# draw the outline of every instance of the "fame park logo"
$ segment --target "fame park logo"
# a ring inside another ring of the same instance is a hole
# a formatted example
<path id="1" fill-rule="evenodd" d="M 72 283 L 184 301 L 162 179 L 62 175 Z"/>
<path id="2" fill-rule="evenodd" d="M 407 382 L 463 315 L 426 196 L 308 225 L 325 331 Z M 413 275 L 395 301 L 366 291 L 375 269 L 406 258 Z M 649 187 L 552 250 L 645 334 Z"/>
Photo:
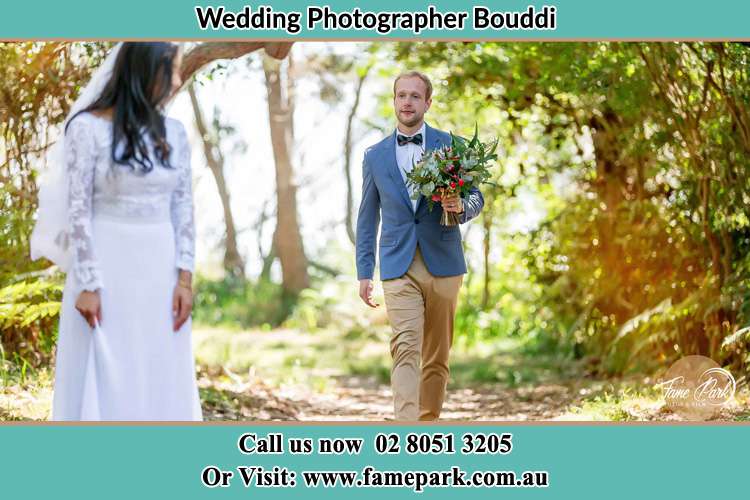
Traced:
<path id="1" fill-rule="evenodd" d="M 732 401 L 736 391 L 736 381 L 730 372 L 722 368 L 714 361 L 706 356 L 692 355 L 680 359 L 671 366 L 662 379 L 656 386 L 662 389 L 666 406 L 674 412 L 687 420 L 708 420 L 716 416 L 725 405 Z"/>

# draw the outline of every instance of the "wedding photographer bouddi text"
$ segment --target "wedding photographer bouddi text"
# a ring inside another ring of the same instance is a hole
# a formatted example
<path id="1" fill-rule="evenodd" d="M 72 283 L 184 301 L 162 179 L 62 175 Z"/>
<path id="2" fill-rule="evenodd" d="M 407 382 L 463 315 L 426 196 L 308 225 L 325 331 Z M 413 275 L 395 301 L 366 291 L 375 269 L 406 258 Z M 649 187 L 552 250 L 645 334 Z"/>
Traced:
<path id="1" fill-rule="evenodd" d="M 426 31 L 447 30 L 451 31 L 468 29 L 479 30 L 555 30 L 557 26 L 557 7 L 546 5 L 540 8 L 530 6 L 524 11 L 495 11 L 483 6 L 474 6 L 471 11 L 471 22 L 467 23 L 470 13 L 466 11 L 441 11 L 431 5 L 424 11 L 384 11 L 380 12 L 364 11 L 357 7 L 349 11 L 334 11 L 328 6 L 311 5 L 306 8 L 304 25 L 307 30 L 337 31 L 341 30 L 374 31 L 380 35 L 387 35 L 395 31 L 403 31 L 416 35 Z M 303 25 L 303 13 L 298 11 L 276 11 L 271 7 L 263 5 L 254 8 L 248 5 L 239 11 L 229 11 L 224 6 L 195 6 L 196 19 L 201 30 L 283 31 L 291 35 L 301 34 Z"/>

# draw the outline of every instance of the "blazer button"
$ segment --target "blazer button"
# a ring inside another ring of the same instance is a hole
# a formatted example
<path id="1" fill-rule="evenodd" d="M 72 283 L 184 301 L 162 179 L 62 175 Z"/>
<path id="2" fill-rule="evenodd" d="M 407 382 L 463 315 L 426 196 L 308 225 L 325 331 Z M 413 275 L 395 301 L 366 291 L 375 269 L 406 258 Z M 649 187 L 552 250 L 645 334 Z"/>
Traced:
<path id="1" fill-rule="evenodd" d="M 415 218 L 414 221 L 415 224 L 419 224 L 419 220 Z"/>

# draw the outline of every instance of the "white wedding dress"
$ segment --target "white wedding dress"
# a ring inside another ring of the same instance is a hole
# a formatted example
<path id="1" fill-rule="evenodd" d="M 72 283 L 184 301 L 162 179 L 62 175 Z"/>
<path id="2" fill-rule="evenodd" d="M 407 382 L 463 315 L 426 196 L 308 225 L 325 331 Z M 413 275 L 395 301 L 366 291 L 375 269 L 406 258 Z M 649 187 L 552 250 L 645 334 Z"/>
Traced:
<path id="1" fill-rule="evenodd" d="M 183 125 L 172 118 L 166 121 L 171 168 L 166 168 L 154 160 L 154 170 L 144 174 L 114 163 L 111 158 L 112 124 L 108 119 L 83 112 L 71 121 L 65 139 L 65 162 L 69 178 L 69 210 L 72 263 L 65 284 L 60 320 L 52 416 L 52 420 L 161 421 L 202 420 L 191 341 L 191 321 L 187 321 L 177 332 L 173 332 L 172 298 L 179 268 L 194 271 L 194 229 L 189 145 Z M 92 330 L 74 306 L 80 291 L 100 289 L 102 318 L 99 326 Z"/>

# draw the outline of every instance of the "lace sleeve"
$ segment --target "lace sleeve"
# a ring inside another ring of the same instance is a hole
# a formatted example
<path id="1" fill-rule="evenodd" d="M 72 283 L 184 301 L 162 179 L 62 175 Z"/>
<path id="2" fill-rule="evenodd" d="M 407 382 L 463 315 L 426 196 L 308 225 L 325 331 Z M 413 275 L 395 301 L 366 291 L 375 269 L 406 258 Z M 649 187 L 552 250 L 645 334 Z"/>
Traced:
<path id="1" fill-rule="evenodd" d="M 192 179 L 191 166 L 191 150 L 184 127 L 180 123 L 175 154 L 176 163 L 172 166 L 178 169 L 179 180 L 176 188 L 172 194 L 171 207 L 172 221 L 175 233 L 176 249 L 176 268 L 192 272 L 194 268 L 195 232 L 193 213 Z"/>
<path id="2" fill-rule="evenodd" d="M 78 119 L 71 122 L 65 135 L 64 141 L 65 161 L 69 179 L 69 221 L 71 253 L 73 262 L 72 270 L 77 281 L 83 290 L 94 291 L 103 287 L 100 272 L 94 250 L 94 245 L 91 225 L 96 155 L 95 143 L 92 131 L 85 121 Z"/>

